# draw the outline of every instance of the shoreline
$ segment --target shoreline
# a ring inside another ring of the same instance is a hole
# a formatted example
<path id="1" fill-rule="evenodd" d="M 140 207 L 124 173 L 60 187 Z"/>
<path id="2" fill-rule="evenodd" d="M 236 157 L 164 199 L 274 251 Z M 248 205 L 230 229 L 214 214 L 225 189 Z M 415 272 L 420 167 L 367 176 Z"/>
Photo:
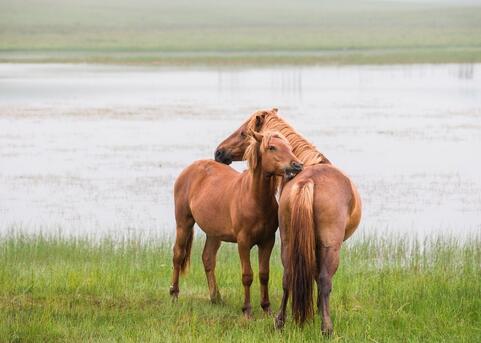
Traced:
<path id="1" fill-rule="evenodd" d="M 436 64 L 459 63 L 481 63 L 481 46 L 464 46 L 461 47 L 380 48 L 366 49 L 361 48 L 343 49 L 313 50 L 291 51 L 286 50 L 272 51 L 165 51 L 102 50 L 17 50 L 0 50 L 0 63 L 34 63 L 43 64 L 54 63 L 132 65 L 202 66 L 203 65 L 247 66 L 310 65 L 362 65 L 371 64 L 375 65 L 398 64 Z"/>

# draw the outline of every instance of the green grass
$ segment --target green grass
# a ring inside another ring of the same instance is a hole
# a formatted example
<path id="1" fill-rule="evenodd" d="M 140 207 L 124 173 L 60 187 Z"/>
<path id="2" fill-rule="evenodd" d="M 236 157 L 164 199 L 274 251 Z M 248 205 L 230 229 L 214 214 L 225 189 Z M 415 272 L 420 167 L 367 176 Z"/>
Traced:
<path id="1" fill-rule="evenodd" d="M 469 4 L 452 1 L 447 3 L 345 0 L 333 1 L 289 0 L 241 1 L 226 0 L 221 2 L 212 0 L 189 1 L 185 0 L 101 0 L 0 0 L 0 62 L 70 62 L 210 64 L 337 63 L 481 62 L 481 4 Z"/>
<path id="2" fill-rule="evenodd" d="M 141 243 L 134 239 L 118 242 L 108 239 L 100 241 L 56 237 L 26 236 L 10 234 L 0 240 L 0 340 L 16 342 L 61 341 L 76 342 L 99 341 L 208 342 L 214 341 L 271 342 L 321 341 L 319 318 L 301 329 L 289 321 L 282 333 L 273 330 L 273 318 L 264 316 L 259 306 L 258 281 L 253 284 L 254 320 L 248 321 L 241 316 L 242 288 L 240 278 L 240 266 L 235 245 L 225 243 L 219 252 L 217 275 L 225 305 L 209 304 L 207 287 L 200 258 L 203 238 L 196 236 L 190 273 L 181 279 L 181 291 L 178 303 L 171 303 L 168 294 L 171 272 L 171 239 L 158 239 Z M 384 239 L 380 237 L 364 237 L 347 244 L 343 248 L 341 265 L 335 277 L 331 303 L 335 332 L 332 341 L 355 342 L 481 342 L 481 237 L 476 237 L 462 244 L 445 237 L 414 245 L 410 239 Z M 277 310 L 281 295 L 281 267 L 277 245 L 271 263 L 270 291 L 273 308 Z M 257 270 L 253 251 L 253 263 Z"/>

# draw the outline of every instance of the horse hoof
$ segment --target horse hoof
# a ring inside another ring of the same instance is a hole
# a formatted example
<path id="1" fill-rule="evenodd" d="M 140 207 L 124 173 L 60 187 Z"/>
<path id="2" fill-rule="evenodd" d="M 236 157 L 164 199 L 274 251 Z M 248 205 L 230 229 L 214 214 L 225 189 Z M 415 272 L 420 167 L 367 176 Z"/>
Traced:
<path id="1" fill-rule="evenodd" d="M 333 333 L 333 328 L 331 327 L 322 327 L 322 332 L 323 336 L 327 337 L 331 337 Z"/>
<path id="2" fill-rule="evenodd" d="M 285 323 L 283 319 L 279 318 L 279 317 L 278 315 L 275 319 L 275 329 L 280 330 L 283 328 Z"/>
<path id="3" fill-rule="evenodd" d="M 272 314 L 272 311 L 269 303 L 264 303 L 266 304 L 261 304 L 261 307 L 264 312 L 264 314 L 268 315 L 269 316 L 273 315 Z"/>
<path id="4" fill-rule="evenodd" d="M 216 294 L 216 296 L 210 298 L 212 299 L 210 299 L 212 304 L 222 304 L 224 303 L 221 297 L 220 293 Z"/>
<path id="5" fill-rule="evenodd" d="M 169 294 L 170 294 L 173 301 L 176 301 L 178 298 L 179 290 L 173 286 L 171 286 L 169 290 Z"/>
<path id="6" fill-rule="evenodd" d="M 243 308 L 243 310 L 244 318 L 248 320 L 252 319 L 252 310 L 249 306 L 249 308 Z"/>
<path id="7" fill-rule="evenodd" d="M 245 312 L 244 317 L 245 319 L 249 321 L 252 320 L 253 317 L 252 314 L 246 314 Z"/>
<path id="8" fill-rule="evenodd" d="M 272 311 L 270 307 L 266 307 L 268 308 L 263 308 L 264 314 L 268 316 L 271 316 L 272 315 Z"/>

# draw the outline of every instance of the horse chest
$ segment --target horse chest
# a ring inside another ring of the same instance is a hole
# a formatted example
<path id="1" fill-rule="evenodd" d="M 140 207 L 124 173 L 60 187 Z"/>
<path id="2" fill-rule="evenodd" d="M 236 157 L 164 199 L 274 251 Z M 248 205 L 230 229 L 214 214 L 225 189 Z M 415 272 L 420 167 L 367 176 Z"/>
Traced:
<path id="1" fill-rule="evenodd" d="M 249 216 L 251 217 L 238 218 L 241 219 L 236 222 L 234 230 L 236 231 L 238 236 L 241 235 L 245 237 L 249 237 L 252 242 L 257 242 L 265 238 L 274 234 L 277 229 L 277 216 Z"/>

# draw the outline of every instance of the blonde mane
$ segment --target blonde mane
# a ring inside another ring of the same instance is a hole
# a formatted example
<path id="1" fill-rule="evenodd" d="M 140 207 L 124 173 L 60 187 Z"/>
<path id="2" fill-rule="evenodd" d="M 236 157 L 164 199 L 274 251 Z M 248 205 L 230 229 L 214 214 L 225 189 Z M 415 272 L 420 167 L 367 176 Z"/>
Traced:
<path id="1" fill-rule="evenodd" d="M 261 143 L 257 142 L 253 137 L 250 137 L 250 143 L 246 150 L 244 154 L 243 159 L 247 161 L 248 168 L 251 173 L 254 173 L 258 165 L 259 160 L 260 148 Z"/>
<path id="2" fill-rule="evenodd" d="M 265 115 L 261 131 L 263 132 L 267 130 L 280 132 L 288 141 L 292 148 L 294 155 L 302 161 L 305 166 L 313 165 L 323 163 L 330 164 L 330 162 L 322 153 L 318 151 L 316 147 L 308 141 L 301 135 L 294 130 L 286 121 L 277 115 L 277 108 L 269 111 L 258 111 L 253 114 L 247 124 L 246 129 L 248 131 L 256 129 L 257 123 L 256 125 L 257 116 L 261 114 Z"/>
<path id="3" fill-rule="evenodd" d="M 286 137 L 279 132 L 271 131 L 264 132 L 263 133 L 264 136 L 261 142 L 258 142 L 255 138 L 251 137 L 250 139 L 250 143 L 246 150 L 244 154 L 243 159 L 247 161 L 248 167 L 249 172 L 254 175 L 257 168 L 259 167 L 260 159 L 262 152 L 266 150 L 269 145 L 270 140 L 274 137 L 279 138 L 290 144 Z M 271 176 L 271 185 L 274 189 L 278 189 L 282 181 L 282 176 Z"/>
<path id="4" fill-rule="evenodd" d="M 254 137 L 250 137 L 250 143 L 246 150 L 244 154 L 243 159 L 247 161 L 248 166 L 249 170 L 253 173 L 258 166 L 260 156 L 262 152 L 266 150 L 269 145 L 270 141 L 273 137 L 278 138 L 282 140 L 288 144 L 290 144 L 284 135 L 279 132 L 269 130 L 263 132 L 263 137 L 261 142 L 258 142 Z"/>

